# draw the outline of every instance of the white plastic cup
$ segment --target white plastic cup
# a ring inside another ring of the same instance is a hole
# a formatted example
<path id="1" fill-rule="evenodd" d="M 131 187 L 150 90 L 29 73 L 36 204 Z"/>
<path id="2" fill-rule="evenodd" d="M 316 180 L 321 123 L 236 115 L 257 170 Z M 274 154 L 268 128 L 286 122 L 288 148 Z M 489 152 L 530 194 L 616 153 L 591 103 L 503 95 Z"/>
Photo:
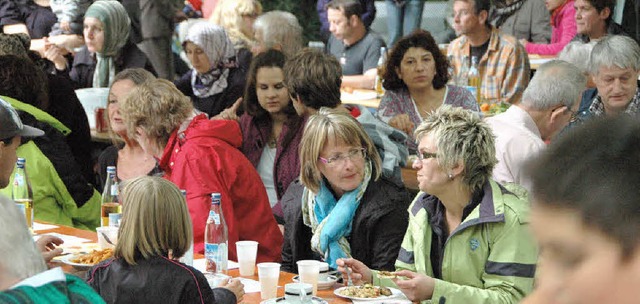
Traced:
<path id="1" fill-rule="evenodd" d="M 253 276 L 255 273 L 256 256 L 257 254 L 258 242 L 254 241 L 237 241 L 236 243 L 237 257 L 238 259 L 240 276 Z"/>
<path id="2" fill-rule="evenodd" d="M 319 273 L 320 265 L 319 261 L 313 260 L 302 260 L 297 262 L 299 278 L 300 283 L 310 283 L 313 287 L 313 296 L 317 295 L 317 289 Z"/>
<path id="3" fill-rule="evenodd" d="M 97 227 L 96 230 L 98 238 L 98 242 L 100 249 L 114 248 L 117 243 L 118 237 L 118 232 L 119 228 L 111 226 L 107 226 L 103 227 Z M 108 239 L 110 241 L 107 241 L 107 237 Z"/>
<path id="4" fill-rule="evenodd" d="M 280 263 L 257 263 L 258 270 L 258 274 L 261 288 L 261 299 L 265 300 L 277 297 L 277 289 L 280 271 Z"/>

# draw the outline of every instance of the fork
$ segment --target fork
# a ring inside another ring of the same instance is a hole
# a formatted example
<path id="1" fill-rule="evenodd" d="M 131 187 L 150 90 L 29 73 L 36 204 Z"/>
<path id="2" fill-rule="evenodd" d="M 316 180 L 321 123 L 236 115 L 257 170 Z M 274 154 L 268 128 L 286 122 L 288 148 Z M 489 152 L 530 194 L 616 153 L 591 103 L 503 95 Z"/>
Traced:
<path id="1" fill-rule="evenodd" d="M 347 282 L 347 286 L 353 286 L 353 282 L 351 278 L 351 272 L 350 267 L 349 267 L 345 265 L 346 267 L 347 276 L 348 280 Z"/>

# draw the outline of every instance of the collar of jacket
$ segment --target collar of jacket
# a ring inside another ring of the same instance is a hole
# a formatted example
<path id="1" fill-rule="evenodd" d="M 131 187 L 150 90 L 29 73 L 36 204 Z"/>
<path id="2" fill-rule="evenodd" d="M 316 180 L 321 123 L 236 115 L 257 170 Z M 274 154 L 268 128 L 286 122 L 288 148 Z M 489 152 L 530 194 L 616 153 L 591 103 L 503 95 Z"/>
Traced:
<path id="1" fill-rule="evenodd" d="M 23 111 L 28 113 L 35 117 L 38 121 L 46 123 L 50 125 L 59 131 L 66 136 L 71 133 L 71 130 L 58 120 L 49 114 L 44 111 L 29 104 L 22 102 L 10 97 L 4 96 L 0 96 L 5 100 L 11 104 L 16 110 Z"/>

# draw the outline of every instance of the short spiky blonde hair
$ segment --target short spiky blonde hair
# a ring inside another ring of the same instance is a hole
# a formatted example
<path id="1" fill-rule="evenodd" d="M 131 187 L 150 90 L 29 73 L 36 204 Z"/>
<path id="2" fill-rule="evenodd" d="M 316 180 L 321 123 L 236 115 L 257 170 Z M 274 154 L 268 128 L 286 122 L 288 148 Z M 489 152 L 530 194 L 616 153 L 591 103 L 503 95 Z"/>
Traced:
<path id="1" fill-rule="evenodd" d="M 157 146 L 163 150 L 172 132 L 178 128 L 190 115 L 194 109 L 190 99 L 182 94 L 172 82 L 162 79 L 153 79 L 139 85 L 133 89 L 120 106 L 122 114 L 126 124 L 128 134 L 136 134 L 136 128 L 140 127 L 144 129 L 149 137 L 156 142 Z"/>
<path id="2" fill-rule="evenodd" d="M 381 173 L 381 160 L 377 151 L 373 143 L 360 124 L 352 117 L 346 113 L 342 113 L 337 110 L 322 107 L 317 114 L 311 116 L 306 124 L 300 144 L 300 154 L 299 154 L 301 166 L 300 180 L 308 189 L 315 193 L 319 191 L 322 179 L 322 175 L 318 167 L 318 163 L 321 152 L 324 146 L 330 141 L 341 141 L 349 145 L 365 148 L 367 157 L 371 161 L 373 169 L 372 176 L 374 180 L 378 179 Z"/>
<path id="3" fill-rule="evenodd" d="M 188 249 L 193 238 L 192 225 L 185 199 L 178 188 L 172 182 L 160 177 L 143 176 L 127 182 L 123 190 L 123 217 L 119 232 L 118 241 L 114 253 L 115 257 L 122 258 L 130 265 L 136 265 L 136 258 L 148 259 L 154 256 L 167 255 L 170 251 L 174 259 L 183 256 Z"/>
<path id="4" fill-rule="evenodd" d="M 451 169 L 460 161 L 464 164 L 463 181 L 473 192 L 481 189 L 491 176 L 494 167 L 497 162 L 495 151 L 494 136 L 489 126 L 474 112 L 458 107 L 452 107 L 448 105 L 443 105 L 431 113 L 418 127 L 415 131 L 415 137 L 418 142 L 425 136 L 430 133 L 434 135 L 437 147 L 438 163 L 444 169 Z"/>

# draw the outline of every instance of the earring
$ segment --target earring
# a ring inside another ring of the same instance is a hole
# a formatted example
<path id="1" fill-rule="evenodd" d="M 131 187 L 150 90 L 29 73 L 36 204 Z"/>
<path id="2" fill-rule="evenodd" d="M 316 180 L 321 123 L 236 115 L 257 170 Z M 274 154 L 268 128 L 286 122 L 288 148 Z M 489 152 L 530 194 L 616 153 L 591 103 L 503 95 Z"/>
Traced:
<path id="1" fill-rule="evenodd" d="M 448 173 L 448 176 L 449 180 L 453 180 L 453 176 L 454 177 L 452 173 Z"/>

